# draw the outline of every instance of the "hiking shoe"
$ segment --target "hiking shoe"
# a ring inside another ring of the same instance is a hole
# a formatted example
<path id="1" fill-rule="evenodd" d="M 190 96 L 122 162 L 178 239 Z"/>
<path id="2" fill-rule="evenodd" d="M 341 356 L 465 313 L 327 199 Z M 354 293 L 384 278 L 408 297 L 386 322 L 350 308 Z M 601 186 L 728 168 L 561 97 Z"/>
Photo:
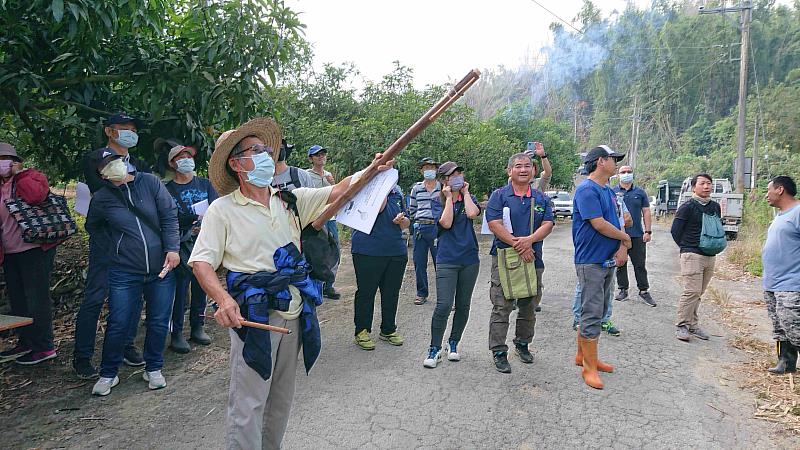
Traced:
<path id="1" fill-rule="evenodd" d="M 508 361 L 507 356 L 507 352 L 496 351 L 498 352 L 494 352 L 493 358 L 494 360 L 496 370 L 502 373 L 511 373 L 511 367 Z"/>
<path id="2" fill-rule="evenodd" d="M 143 379 L 148 382 L 148 386 L 150 390 L 154 390 L 161 389 L 167 386 L 167 384 L 164 376 L 162 374 L 160 369 L 155 371 L 145 371 L 143 374 Z"/>
<path id="3" fill-rule="evenodd" d="M 72 364 L 78 378 L 84 380 L 91 380 L 99 378 L 99 373 L 97 369 L 92 365 L 90 360 L 82 359 L 75 359 Z"/>
<path id="4" fill-rule="evenodd" d="M 430 346 L 428 354 L 426 358 L 423 362 L 423 366 L 427 368 L 436 368 L 438 364 L 442 358 L 442 352 L 440 347 L 434 346 Z"/>
<path id="5" fill-rule="evenodd" d="M 341 294 L 332 287 L 326 287 L 323 291 L 323 296 L 332 300 L 337 300 L 341 298 Z"/>
<path id="6" fill-rule="evenodd" d="M 639 292 L 639 296 L 648 306 L 655 307 L 657 306 L 656 302 L 653 299 L 651 295 L 648 291 L 641 291 L 643 292 Z"/>
<path id="7" fill-rule="evenodd" d="M 423 297 L 417 296 L 414 301 L 414 304 L 417 305 L 422 305 L 426 303 L 427 301 L 427 297 Z"/>
<path id="8" fill-rule="evenodd" d="M 683 341 L 688 342 L 691 340 L 691 336 L 689 332 L 688 327 L 684 326 L 678 326 L 676 329 L 676 338 Z"/>
<path id="9" fill-rule="evenodd" d="M 111 393 L 112 388 L 119 384 L 119 380 L 118 375 L 113 378 L 100 377 L 93 387 L 92 391 L 92 395 L 101 396 L 105 396 Z"/>
<path id="10" fill-rule="evenodd" d="M 127 365 L 133 367 L 137 367 L 145 365 L 145 363 L 141 355 L 135 346 L 131 345 L 124 348 L 124 355 L 123 362 Z"/>
<path id="11" fill-rule="evenodd" d="M 542 310 L 541 306 L 536 306 L 534 309 L 535 312 L 541 312 Z"/>
<path id="12" fill-rule="evenodd" d="M 171 335 L 170 341 L 169 348 L 173 351 L 180 354 L 184 354 L 189 353 L 191 349 L 188 343 L 181 333 Z"/>
<path id="13" fill-rule="evenodd" d="M 702 340 L 709 340 L 710 337 L 705 331 L 698 327 L 694 327 L 696 328 L 689 328 L 688 331 L 689 333 Z"/>
<path id="14" fill-rule="evenodd" d="M 190 336 L 189 340 L 196 343 L 200 345 L 209 345 L 212 340 L 210 336 L 204 331 L 203 325 L 198 325 L 191 328 Z"/>
<path id="15" fill-rule="evenodd" d="M 579 321 L 575 320 L 574 320 L 572 325 L 572 329 L 575 331 L 577 331 L 579 326 Z"/>
<path id="16" fill-rule="evenodd" d="M 533 357 L 528 348 L 528 344 L 519 344 L 515 343 L 515 351 L 519 357 L 521 361 L 526 364 L 530 364 L 533 363 Z"/>
<path id="17" fill-rule="evenodd" d="M 628 289 L 619 289 L 618 293 L 617 294 L 614 298 L 614 300 L 619 301 L 624 301 L 628 299 Z"/>
<path id="18" fill-rule="evenodd" d="M 359 346 L 363 350 L 375 350 L 375 342 L 371 339 L 367 330 L 363 330 L 357 334 L 354 339 L 355 344 Z"/>
<path id="19" fill-rule="evenodd" d="M 457 350 L 457 342 L 453 340 L 449 340 L 448 343 L 448 360 L 453 362 L 457 362 L 460 361 L 460 356 Z"/>
<path id="20" fill-rule="evenodd" d="M 22 365 L 34 365 L 57 357 L 57 352 L 53 349 L 45 351 L 37 352 L 31 352 L 24 355 L 16 359 L 15 363 Z"/>
<path id="21" fill-rule="evenodd" d="M 380 333 L 379 336 L 380 339 L 389 343 L 395 346 L 403 346 L 404 339 L 396 331 L 388 334 Z"/>
<path id="22" fill-rule="evenodd" d="M 609 334 L 609 335 L 614 336 L 620 336 L 621 332 L 620 330 L 616 328 L 610 320 L 601 324 L 601 329 Z"/>
<path id="23" fill-rule="evenodd" d="M 26 346 L 21 344 L 17 344 L 16 346 L 8 350 L 0 352 L 0 363 L 5 362 L 11 361 L 21 357 L 31 352 L 30 348 Z"/>

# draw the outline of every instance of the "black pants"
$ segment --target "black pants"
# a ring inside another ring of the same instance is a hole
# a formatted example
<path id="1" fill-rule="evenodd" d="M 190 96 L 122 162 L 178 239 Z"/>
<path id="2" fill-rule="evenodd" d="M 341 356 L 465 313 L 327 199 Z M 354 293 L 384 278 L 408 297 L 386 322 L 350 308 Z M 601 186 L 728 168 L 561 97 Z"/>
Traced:
<path id="1" fill-rule="evenodd" d="M 634 268 L 634 272 L 638 289 L 641 291 L 646 291 L 650 288 L 647 276 L 646 263 L 646 244 L 641 237 L 632 237 L 632 246 L 628 253 L 631 262 Z M 619 289 L 629 289 L 629 282 L 626 264 L 617 268 L 617 284 Z"/>
<path id="2" fill-rule="evenodd" d="M 376 292 L 380 288 L 381 298 L 381 333 L 388 334 L 395 332 L 397 327 L 395 322 L 399 296 L 399 291 L 401 287 L 407 263 L 407 256 L 372 256 L 353 254 L 352 258 L 355 271 L 357 286 L 354 304 L 355 335 L 364 329 L 371 333 Z"/>
<path id="3" fill-rule="evenodd" d="M 19 343 L 30 348 L 34 352 L 48 351 L 54 348 L 53 339 L 52 316 L 52 301 L 49 296 L 50 279 L 56 248 L 44 251 L 40 248 L 35 248 L 19 253 L 5 254 L 3 265 L 12 314 L 18 316 L 29 317 L 33 319 L 33 324 L 18 329 Z"/>

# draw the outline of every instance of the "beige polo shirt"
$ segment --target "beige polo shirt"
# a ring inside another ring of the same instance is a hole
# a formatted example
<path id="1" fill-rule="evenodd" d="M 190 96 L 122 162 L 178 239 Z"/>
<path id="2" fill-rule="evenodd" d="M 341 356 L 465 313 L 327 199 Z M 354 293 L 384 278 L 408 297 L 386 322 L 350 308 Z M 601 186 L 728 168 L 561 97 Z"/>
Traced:
<path id="1" fill-rule="evenodd" d="M 294 214 L 276 194 L 277 190 L 270 187 L 270 198 L 269 207 L 244 196 L 239 189 L 212 202 L 203 218 L 202 227 L 189 260 L 190 267 L 195 261 L 202 261 L 209 264 L 216 270 L 221 266 L 232 271 L 247 273 L 255 273 L 260 271 L 275 272 L 273 257 L 276 250 L 292 241 L 300 249 L 300 239 L 301 229 L 318 217 L 325 209 L 332 187 L 318 189 L 308 188 L 299 188 L 291 191 L 297 198 L 297 205 L 300 218 L 299 228 Z M 289 320 L 297 318 L 302 308 L 302 303 L 299 292 L 296 288 L 289 287 L 294 297 L 287 312 L 279 312 L 284 318 Z"/>

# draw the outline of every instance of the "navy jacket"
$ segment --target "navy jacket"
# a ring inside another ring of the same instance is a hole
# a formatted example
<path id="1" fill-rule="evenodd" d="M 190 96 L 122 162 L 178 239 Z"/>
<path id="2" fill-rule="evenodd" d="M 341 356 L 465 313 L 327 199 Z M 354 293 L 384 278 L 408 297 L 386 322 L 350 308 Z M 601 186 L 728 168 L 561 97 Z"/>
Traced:
<path id="1" fill-rule="evenodd" d="M 179 252 L 179 242 L 177 209 L 173 199 L 166 188 L 156 176 L 150 174 L 137 172 L 133 181 L 118 187 L 104 180 L 104 186 L 93 194 L 85 226 L 91 236 L 100 235 L 109 241 L 110 248 L 106 248 L 110 267 L 137 274 L 157 274 L 161 272 L 166 252 Z M 140 220 L 128 207 L 132 202 L 152 223 L 160 228 L 160 232 L 153 230 L 144 220 Z"/>

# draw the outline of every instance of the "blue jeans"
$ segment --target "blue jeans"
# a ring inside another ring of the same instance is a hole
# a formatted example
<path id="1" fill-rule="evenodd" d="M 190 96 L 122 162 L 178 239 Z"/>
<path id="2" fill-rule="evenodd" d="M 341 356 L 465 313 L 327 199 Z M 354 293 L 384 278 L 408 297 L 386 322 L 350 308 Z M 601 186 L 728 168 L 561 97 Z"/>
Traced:
<path id="1" fill-rule="evenodd" d="M 331 233 L 337 245 L 339 245 L 339 240 L 337 222 L 334 220 L 328 220 L 325 225 L 326 229 Z M 324 284 L 324 289 L 333 289 L 334 285 L 334 282 Z M 337 263 L 332 269 L 334 277 L 336 276 L 338 269 L 339 264 Z"/>
<path id="2" fill-rule="evenodd" d="M 93 357 L 96 338 L 97 325 L 103 305 L 108 297 L 108 255 L 106 254 L 107 240 L 104 235 L 90 236 L 87 275 L 84 291 L 84 296 L 75 320 L 74 360 L 89 360 Z M 140 299 L 137 310 L 132 313 L 137 317 L 130 324 L 124 346 L 133 346 L 138 331 L 139 317 L 141 317 L 142 303 Z"/>
<path id="3" fill-rule="evenodd" d="M 131 323 L 135 321 L 137 312 L 141 307 L 142 295 L 146 304 L 146 332 L 143 356 L 146 364 L 145 371 L 159 371 L 163 366 L 163 354 L 169 327 L 169 323 L 175 291 L 175 278 L 173 272 L 169 272 L 165 278 L 161 279 L 156 275 L 141 275 L 110 268 L 108 272 L 109 290 L 109 311 L 100 371 L 100 377 L 115 378 L 122 362 L 125 343 Z"/>
<path id="4" fill-rule="evenodd" d="M 185 308 L 190 286 L 191 286 L 191 299 L 189 317 L 190 327 L 193 329 L 204 324 L 204 318 L 200 316 L 204 314 L 206 307 L 206 295 L 196 278 L 192 275 L 186 276 L 177 271 L 175 273 L 175 293 L 174 302 L 172 308 L 172 334 L 180 335 L 183 329 Z"/>
<path id="5" fill-rule="evenodd" d="M 435 224 L 414 224 L 413 260 L 415 269 L 417 297 L 427 298 L 429 293 L 427 270 L 428 255 L 429 251 L 431 253 L 435 270 L 437 248 L 436 247 L 436 240 L 439 227 Z"/>
<path id="6" fill-rule="evenodd" d="M 576 323 L 578 323 L 580 319 L 581 306 L 581 302 L 582 288 L 579 282 L 577 282 L 575 290 L 575 294 L 572 308 L 574 321 Z M 609 294 L 606 299 L 606 314 L 602 317 L 601 324 L 609 321 L 611 317 L 612 313 L 613 297 L 613 286 Z"/>

